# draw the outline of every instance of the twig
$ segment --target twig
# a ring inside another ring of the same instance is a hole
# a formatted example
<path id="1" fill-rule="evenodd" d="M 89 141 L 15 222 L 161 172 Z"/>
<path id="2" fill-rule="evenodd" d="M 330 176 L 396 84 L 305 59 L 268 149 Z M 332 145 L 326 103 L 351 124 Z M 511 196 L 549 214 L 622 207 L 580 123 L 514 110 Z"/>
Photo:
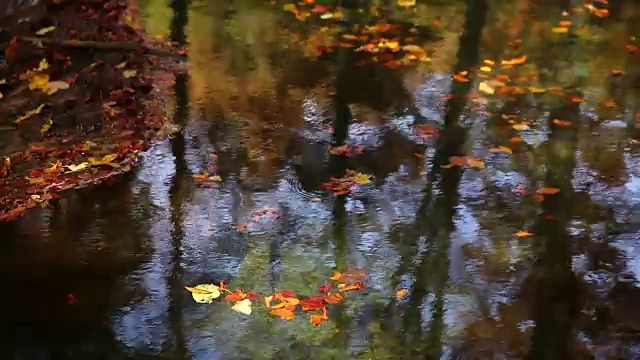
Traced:
<path id="1" fill-rule="evenodd" d="M 28 37 L 18 37 L 17 40 L 31 43 L 35 45 L 46 45 L 70 48 L 93 49 L 108 51 L 121 51 L 125 52 L 134 51 L 139 51 L 146 54 L 161 56 L 183 56 L 182 54 L 162 49 L 152 48 L 133 42 L 109 42 L 93 41 L 71 40 L 57 40 L 44 38 Z"/>

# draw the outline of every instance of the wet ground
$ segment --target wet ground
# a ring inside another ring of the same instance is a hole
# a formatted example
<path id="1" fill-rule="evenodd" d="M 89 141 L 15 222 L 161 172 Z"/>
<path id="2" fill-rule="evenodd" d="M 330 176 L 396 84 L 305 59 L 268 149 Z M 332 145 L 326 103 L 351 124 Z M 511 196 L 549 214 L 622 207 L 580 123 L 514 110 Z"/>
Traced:
<path id="1" fill-rule="evenodd" d="M 597 4 L 542 1 L 489 2 L 485 1 L 428 2 L 404 9 L 393 2 L 375 5 L 364 1 L 346 9 L 340 22 L 324 14 L 336 12 L 330 8 L 306 12 L 316 5 L 285 6 L 282 2 L 207 0 L 185 1 L 138 0 L 145 29 L 187 45 L 190 71 L 175 75 L 174 96 L 168 100 L 174 122 L 183 126 L 182 132 L 144 153 L 137 170 L 109 185 L 72 192 L 47 208 L 32 210 L 16 222 L 1 225 L 0 260 L 0 320 L 6 332 L 0 341 L 2 359 L 417 359 L 584 359 L 640 358 L 640 287 L 640 214 L 639 57 L 636 47 L 640 10 L 631 0 Z M 195 304 L 183 286 L 222 280 L 234 287 L 266 294 L 276 289 L 292 289 L 301 294 L 311 293 L 333 270 L 360 268 L 367 272 L 366 287 L 329 311 L 329 321 L 315 328 L 305 318 L 283 321 L 257 310 L 249 317 L 231 311 L 225 303 Z M 358 51 L 365 27 L 383 23 L 395 24 L 393 38 L 424 48 L 424 54 L 411 58 Z M 336 196 L 321 185 L 349 169 L 372 175 L 372 182 L 355 186 L 348 194 Z M 192 177 L 205 171 L 222 177 L 220 182 L 199 183 Z M 330 148 L 346 144 L 357 151 L 353 156 L 331 155 Z M 400 287 L 410 290 L 401 301 L 394 294 Z"/>

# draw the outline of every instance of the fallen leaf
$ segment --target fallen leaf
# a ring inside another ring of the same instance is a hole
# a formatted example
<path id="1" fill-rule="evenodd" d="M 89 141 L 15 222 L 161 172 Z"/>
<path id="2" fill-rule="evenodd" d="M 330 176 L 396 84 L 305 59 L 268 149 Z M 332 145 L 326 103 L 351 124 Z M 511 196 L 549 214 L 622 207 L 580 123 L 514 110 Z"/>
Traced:
<path id="1" fill-rule="evenodd" d="M 331 277 L 330 278 L 330 279 L 335 281 L 340 280 L 340 279 L 342 275 L 340 272 L 335 271 Z"/>
<path id="2" fill-rule="evenodd" d="M 521 230 L 514 234 L 518 237 L 528 237 L 533 235 L 533 233 L 527 231 Z"/>
<path id="3" fill-rule="evenodd" d="M 233 228 L 239 231 L 246 231 L 248 228 L 249 227 L 245 224 L 236 224 L 238 225 L 233 225 Z"/>
<path id="4" fill-rule="evenodd" d="M 409 290 L 405 288 L 404 288 L 397 290 L 395 293 L 396 298 L 401 300 L 405 298 L 409 292 Z"/>
<path id="5" fill-rule="evenodd" d="M 357 282 L 359 283 L 349 284 L 339 284 L 339 286 L 338 287 L 340 292 L 346 292 L 363 289 L 365 287 L 363 283 L 361 282 Z"/>
<path id="6" fill-rule="evenodd" d="M 328 319 L 328 316 L 325 314 L 311 314 L 310 317 L 311 324 L 314 326 L 319 326 L 323 321 Z"/>
<path id="7" fill-rule="evenodd" d="M 28 76 L 29 88 L 31 90 L 42 89 L 42 90 L 46 88 L 48 86 L 50 79 L 49 75 L 42 73 L 37 72 L 33 73 Z"/>
<path id="8" fill-rule="evenodd" d="M 488 149 L 490 152 L 499 153 L 503 153 L 512 154 L 512 150 L 510 148 L 503 146 L 499 146 Z"/>
<path id="9" fill-rule="evenodd" d="M 528 124 L 523 122 L 519 123 L 517 123 L 513 125 L 512 124 L 513 129 L 517 130 L 518 131 L 529 130 L 530 128 Z"/>
<path id="10" fill-rule="evenodd" d="M 555 187 L 544 187 L 537 190 L 538 195 L 539 194 L 546 195 L 552 195 L 556 194 L 560 192 L 560 189 Z"/>
<path id="11" fill-rule="evenodd" d="M 41 131 L 41 136 L 43 136 L 48 132 L 51 127 L 53 123 L 52 119 L 50 117 L 43 125 L 41 128 L 40 133 Z"/>
<path id="12" fill-rule="evenodd" d="M 566 120 L 557 119 L 553 119 L 552 122 L 557 125 L 563 127 L 569 127 L 571 124 L 571 122 Z"/>
<path id="13" fill-rule="evenodd" d="M 502 60 L 502 65 L 517 65 L 525 63 L 527 59 L 527 56 L 525 55 L 521 55 L 523 56 L 517 57 L 512 59 Z"/>
<path id="14" fill-rule="evenodd" d="M 309 298 L 300 300 L 300 304 L 303 312 L 312 311 L 320 309 L 324 307 L 328 302 L 324 296 L 314 296 Z"/>
<path id="15" fill-rule="evenodd" d="M 221 294 L 220 289 L 217 285 L 211 284 L 201 284 L 194 287 L 185 287 L 186 290 L 190 291 L 194 300 L 199 303 L 212 303 L 214 299 L 218 298 Z"/>
<path id="16" fill-rule="evenodd" d="M 472 167 L 476 168 L 480 168 L 480 169 L 485 167 L 485 165 L 484 161 L 481 160 L 476 158 L 470 157 L 467 160 L 467 164 Z"/>
<path id="17" fill-rule="evenodd" d="M 353 181 L 357 184 L 367 184 L 371 182 L 371 175 L 361 174 L 363 173 L 358 173 L 353 177 Z"/>
<path id="18" fill-rule="evenodd" d="M 397 0 L 397 4 L 402 7 L 408 7 L 415 6 L 416 4 L 416 0 Z"/>
<path id="19" fill-rule="evenodd" d="M 333 285 L 334 284 L 326 284 L 319 287 L 318 292 L 323 293 L 328 293 L 331 289 Z"/>
<path id="20" fill-rule="evenodd" d="M 330 293 L 325 297 L 325 301 L 329 304 L 334 304 L 338 303 L 344 299 L 344 295 L 343 295 L 339 293 Z"/>
<path id="21" fill-rule="evenodd" d="M 284 320 L 290 320 L 294 318 L 296 316 L 294 312 L 288 309 L 284 308 L 277 308 L 279 309 L 274 309 L 270 311 L 270 315 L 277 316 Z"/>
<path id="22" fill-rule="evenodd" d="M 56 29 L 56 26 L 51 26 L 43 28 L 39 30 L 34 34 L 41 36 L 42 35 L 44 35 Z"/>
<path id="23" fill-rule="evenodd" d="M 43 104 L 42 104 L 35 109 L 27 111 L 24 115 L 15 120 L 15 123 L 19 123 L 33 116 L 34 115 L 38 114 L 41 112 L 45 105 Z"/>
<path id="24" fill-rule="evenodd" d="M 552 30 L 553 33 L 567 33 L 569 29 L 566 27 L 553 27 Z"/>
<path id="25" fill-rule="evenodd" d="M 79 164 L 73 165 L 69 165 L 65 166 L 68 170 L 69 168 L 69 172 L 75 172 L 80 171 L 86 169 L 89 165 L 89 163 L 88 162 L 84 162 Z"/>
<path id="26" fill-rule="evenodd" d="M 58 91 L 59 90 L 65 90 L 69 88 L 70 84 L 64 81 L 59 80 L 57 81 L 52 81 L 47 84 L 46 85 L 43 90 L 47 95 L 51 95 Z"/>
<path id="27" fill-rule="evenodd" d="M 11 167 L 11 161 L 9 157 L 4 157 L 2 162 L 2 166 L 0 168 L 0 178 L 5 178 L 9 175 Z"/>
<path id="28" fill-rule="evenodd" d="M 480 83 L 479 86 L 478 90 L 483 93 L 488 94 L 493 94 L 495 93 L 495 89 L 490 86 L 489 86 L 487 82 L 484 81 Z"/>
<path id="29" fill-rule="evenodd" d="M 233 305 L 231 309 L 237 312 L 238 312 L 242 313 L 246 315 L 250 315 L 252 311 L 251 307 L 252 303 L 250 299 L 244 299 L 242 300 L 237 302 Z"/>
<path id="30" fill-rule="evenodd" d="M 137 70 L 133 69 L 128 69 L 123 71 L 123 75 L 125 78 L 129 78 L 133 77 L 137 75 Z"/>

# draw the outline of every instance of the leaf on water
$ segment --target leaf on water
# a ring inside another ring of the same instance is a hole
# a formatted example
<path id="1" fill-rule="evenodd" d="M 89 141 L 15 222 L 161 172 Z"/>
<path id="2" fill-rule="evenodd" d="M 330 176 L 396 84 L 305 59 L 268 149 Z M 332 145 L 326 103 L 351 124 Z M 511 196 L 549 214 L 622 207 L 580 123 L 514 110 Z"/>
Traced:
<path id="1" fill-rule="evenodd" d="M 555 187 L 544 187 L 537 190 L 538 195 L 539 194 L 546 195 L 552 195 L 556 194 L 560 192 L 560 189 Z"/>
<path id="2" fill-rule="evenodd" d="M 284 320 L 290 320 L 296 317 L 295 313 L 291 310 L 286 308 L 277 308 L 279 309 L 274 309 L 270 311 L 271 315 L 279 317 Z"/>
<path id="3" fill-rule="evenodd" d="M 2 97 L 4 96 L 2 92 L 0 92 L 0 99 L 4 98 Z"/>
<path id="4" fill-rule="evenodd" d="M 328 320 L 328 316 L 324 313 L 322 314 L 314 314 L 310 315 L 310 321 L 313 326 L 319 326 L 323 321 Z"/>
<path id="5" fill-rule="evenodd" d="M 70 84 L 64 81 L 58 80 L 56 81 L 52 81 L 47 83 L 43 90 L 47 95 L 51 95 L 58 91 L 59 90 L 65 90 L 69 88 Z"/>
<path id="6" fill-rule="evenodd" d="M 471 81 L 465 76 L 468 74 L 468 71 L 462 71 L 462 72 L 455 74 L 453 77 L 454 80 L 460 82 L 467 82 Z"/>
<path id="7" fill-rule="evenodd" d="M 233 227 L 235 230 L 242 231 L 246 231 L 248 228 L 249 227 L 245 224 L 235 224 L 237 225 L 233 225 Z"/>
<path id="8" fill-rule="evenodd" d="M 340 279 L 342 275 L 340 272 L 334 271 L 333 275 L 329 278 L 332 280 L 336 281 L 340 280 Z"/>
<path id="9" fill-rule="evenodd" d="M 192 176 L 195 181 L 199 181 L 204 182 L 209 181 L 214 182 L 218 182 L 222 181 L 221 176 L 217 175 L 210 176 L 208 172 L 207 173 L 206 171 L 201 174 L 196 174 L 192 175 Z"/>
<path id="10" fill-rule="evenodd" d="M 45 105 L 43 104 L 42 104 L 35 109 L 27 111 L 24 115 L 15 120 L 15 123 L 19 123 L 33 116 L 34 115 L 38 114 L 41 112 Z"/>
<path id="11" fill-rule="evenodd" d="M 467 164 L 472 167 L 481 169 L 485 167 L 485 162 L 477 158 L 469 157 L 467 159 Z"/>
<path id="12" fill-rule="evenodd" d="M 338 287 L 340 292 L 346 292 L 358 290 L 365 288 L 364 283 L 360 282 L 352 284 L 339 284 Z"/>
<path id="13" fill-rule="evenodd" d="M 415 6 L 416 4 L 416 0 L 397 0 L 397 4 L 402 7 L 408 7 Z"/>
<path id="14" fill-rule="evenodd" d="M 43 28 L 39 30 L 34 34 L 41 36 L 42 35 L 44 35 L 56 29 L 56 26 L 51 26 Z"/>
<path id="15" fill-rule="evenodd" d="M 137 70 L 133 69 L 128 69 L 123 71 L 123 75 L 125 78 L 129 78 L 133 77 L 137 75 Z"/>
<path id="16" fill-rule="evenodd" d="M 367 184 L 371 182 L 371 175 L 361 174 L 363 173 L 358 173 L 353 177 L 353 181 L 357 184 Z"/>
<path id="17" fill-rule="evenodd" d="M 487 82 L 484 81 L 479 84 L 479 91 L 486 94 L 493 94 L 495 93 L 495 89 L 490 86 Z"/>
<path id="18" fill-rule="evenodd" d="M 566 120 L 557 119 L 553 119 L 552 122 L 557 125 L 563 127 L 567 127 L 571 125 L 571 122 Z"/>
<path id="19" fill-rule="evenodd" d="M 325 301 L 329 304 L 335 304 L 340 302 L 344 299 L 344 295 L 343 295 L 339 293 L 330 293 L 325 297 Z"/>
<path id="20" fill-rule="evenodd" d="M 214 299 L 218 298 L 221 294 L 220 289 L 217 285 L 211 284 L 201 284 L 194 287 L 185 287 L 186 290 L 190 291 L 194 300 L 199 303 L 212 303 Z"/>
<path id="21" fill-rule="evenodd" d="M 514 234 L 518 237 L 528 237 L 533 235 L 533 233 L 527 231 L 521 230 Z"/>
<path id="22" fill-rule="evenodd" d="M 395 293 L 396 298 L 400 300 L 404 299 L 408 294 L 409 292 L 409 290 L 405 288 L 398 289 Z"/>
<path id="23" fill-rule="evenodd" d="M 538 87 L 529 87 L 529 91 L 532 93 L 542 93 L 546 92 L 546 89 Z"/>
<path id="24" fill-rule="evenodd" d="M 324 308 L 325 306 L 328 302 L 325 297 L 321 296 L 314 296 L 309 298 L 300 300 L 300 304 L 303 312 L 312 311 Z"/>
<path id="25" fill-rule="evenodd" d="M 520 142 L 523 140 L 520 137 L 516 136 L 511 138 L 510 137 L 509 142 L 516 143 Z"/>
<path id="26" fill-rule="evenodd" d="M 51 127 L 53 123 L 52 119 L 50 117 L 43 125 L 41 128 L 40 133 L 41 131 L 41 136 L 43 136 L 48 132 Z"/>
<path id="27" fill-rule="evenodd" d="M 247 298 L 239 301 L 234 304 L 231 309 L 237 312 L 238 312 L 242 313 L 246 315 L 250 315 L 252 311 L 251 304 L 252 306 L 252 304 L 251 300 Z"/>
<path id="28" fill-rule="evenodd" d="M 522 56 L 516 58 L 504 60 L 501 61 L 502 65 L 517 65 L 525 63 L 527 59 L 527 57 L 526 55 L 522 55 Z"/>
<path id="29" fill-rule="evenodd" d="M 530 128 L 528 124 L 524 122 L 520 123 L 517 123 L 513 125 L 512 124 L 513 129 L 517 130 L 518 131 L 529 130 Z"/>
<path id="30" fill-rule="evenodd" d="M 127 63 L 126 61 L 124 62 L 119 63 L 121 64 L 116 65 L 116 68 L 119 69 L 124 69 L 126 67 Z"/>
<path id="31" fill-rule="evenodd" d="M 560 27 L 553 27 L 552 30 L 553 33 L 568 33 L 568 30 L 570 30 L 566 27 L 562 27 L 562 26 Z"/>
<path id="32" fill-rule="evenodd" d="M 334 284 L 327 284 L 320 286 L 318 290 L 319 293 L 328 293 L 331 289 L 333 285 Z"/>
<path id="33" fill-rule="evenodd" d="M 46 59 L 47 58 L 43 58 L 40 62 L 38 68 L 35 69 L 35 71 L 39 71 L 37 72 L 43 71 L 47 69 L 48 69 L 49 65 Z"/>
<path id="34" fill-rule="evenodd" d="M 119 167 L 119 164 L 114 164 L 113 162 L 118 156 L 118 154 L 109 154 L 104 156 L 100 159 L 89 158 L 88 161 L 90 165 L 108 165 L 114 167 Z"/>
<path id="35" fill-rule="evenodd" d="M 512 154 L 512 150 L 510 148 L 503 146 L 499 146 L 488 149 L 490 152 L 499 153 L 503 153 Z"/>
<path id="36" fill-rule="evenodd" d="M 89 163 L 87 162 L 82 162 L 82 163 L 74 165 L 69 165 L 65 166 L 68 170 L 69 168 L 69 172 L 75 172 L 80 171 L 86 169 L 89 165 Z"/>
<path id="37" fill-rule="evenodd" d="M 28 78 L 29 84 L 29 89 L 33 90 L 37 89 L 41 89 L 44 90 L 48 86 L 50 78 L 48 74 L 40 73 L 31 73 L 33 74 L 29 74 Z"/>
<path id="38" fill-rule="evenodd" d="M 464 156 L 451 156 L 449 159 L 450 164 L 453 166 L 463 166 L 467 165 L 467 162 L 468 158 Z"/>

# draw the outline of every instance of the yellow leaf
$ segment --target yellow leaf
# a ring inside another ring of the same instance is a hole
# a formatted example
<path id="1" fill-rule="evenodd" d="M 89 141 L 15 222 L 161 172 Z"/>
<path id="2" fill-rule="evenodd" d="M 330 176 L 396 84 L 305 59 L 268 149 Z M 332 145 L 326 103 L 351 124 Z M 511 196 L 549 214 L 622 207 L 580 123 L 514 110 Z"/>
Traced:
<path id="1" fill-rule="evenodd" d="M 44 123 L 40 131 L 42 136 L 44 136 L 46 133 L 51 127 L 52 123 L 53 123 L 51 118 Z"/>
<path id="2" fill-rule="evenodd" d="M 481 69 L 480 70 L 484 72 L 491 72 L 492 70 L 492 68 L 488 66 L 483 66 L 479 68 Z"/>
<path id="3" fill-rule="evenodd" d="M 43 58 L 39 64 L 39 67 L 34 71 L 42 71 L 48 69 L 49 65 L 46 59 L 47 58 Z"/>
<path id="4" fill-rule="evenodd" d="M 495 89 L 490 86 L 487 82 L 484 81 L 479 84 L 479 91 L 486 94 L 493 94 L 495 93 Z"/>
<path id="5" fill-rule="evenodd" d="M 214 299 L 218 298 L 221 294 L 220 289 L 217 285 L 211 284 L 200 284 L 193 288 L 189 287 L 185 287 L 186 290 L 190 291 L 194 300 L 199 303 L 212 303 Z"/>
<path id="6" fill-rule="evenodd" d="M 116 68 L 121 69 L 123 69 L 127 64 L 126 60 L 125 62 L 123 62 L 117 65 Z"/>
<path id="7" fill-rule="evenodd" d="M 67 82 L 58 80 L 59 81 L 52 81 L 47 84 L 43 90 L 46 94 L 51 95 L 59 90 L 63 90 L 68 89 L 70 85 Z"/>
<path id="8" fill-rule="evenodd" d="M 538 87 L 530 87 L 529 90 L 530 92 L 535 93 L 542 93 L 546 92 L 546 89 Z"/>
<path id="9" fill-rule="evenodd" d="M 1 91 L 0 93 L 0 99 L 4 98 L 3 97 L 3 95 Z"/>
<path id="10" fill-rule="evenodd" d="M 40 106 L 35 109 L 28 111 L 22 116 L 15 120 L 15 123 L 19 123 L 29 118 L 34 115 L 39 114 L 44 107 L 44 104 L 41 104 Z"/>
<path id="11" fill-rule="evenodd" d="M 371 182 L 371 175 L 361 174 L 363 173 L 358 173 L 353 177 L 353 181 L 357 184 L 367 184 Z"/>
<path id="12" fill-rule="evenodd" d="M 515 58 L 506 60 L 502 60 L 502 65 L 517 65 L 525 63 L 527 59 L 527 57 L 526 55 L 522 55 L 522 56 Z"/>
<path id="13" fill-rule="evenodd" d="M 69 165 L 65 167 L 69 169 L 69 172 L 73 172 L 80 171 L 86 169 L 89 165 L 89 163 L 88 162 L 84 162 L 76 165 Z"/>
<path id="14" fill-rule="evenodd" d="M 284 11 L 295 12 L 293 13 L 297 12 L 297 9 L 295 4 L 285 4 L 283 7 L 283 9 Z"/>
<path id="15" fill-rule="evenodd" d="M 214 181 L 218 182 L 222 181 L 222 179 L 219 175 L 215 175 L 208 178 L 212 181 Z"/>
<path id="16" fill-rule="evenodd" d="M 410 44 L 402 46 L 402 50 L 414 54 L 424 54 L 425 52 L 420 46 L 412 44 Z"/>
<path id="17" fill-rule="evenodd" d="M 133 69 L 128 69 L 123 71 L 123 75 L 125 78 L 129 78 L 133 77 L 137 75 L 137 70 Z"/>
<path id="18" fill-rule="evenodd" d="M 48 86 L 50 78 L 48 74 L 38 73 L 34 73 L 29 75 L 29 87 L 31 90 L 38 89 L 44 89 Z"/>
<path id="19" fill-rule="evenodd" d="M 402 7 L 408 7 L 415 6 L 416 4 L 416 0 L 397 0 L 397 4 Z"/>
<path id="20" fill-rule="evenodd" d="M 251 300 L 247 298 L 237 302 L 233 305 L 231 309 L 238 312 L 242 313 L 246 315 L 250 315 L 252 311 L 251 304 L 252 306 L 252 304 Z"/>
<path id="21" fill-rule="evenodd" d="M 568 28 L 566 27 L 553 27 L 552 30 L 553 33 L 566 33 L 568 32 Z"/>
<path id="22" fill-rule="evenodd" d="M 44 35 L 56 29 L 56 26 L 50 26 L 41 29 L 36 32 L 36 35 Z"/>
<path id="23" fill-rule="evenodd" d="M 513 129 L 517 130 L 518 131 L 526 130 L 530 129 L 530 128 L 527 123 L 518 123 L 513 125 L 512 124 Z"/>

